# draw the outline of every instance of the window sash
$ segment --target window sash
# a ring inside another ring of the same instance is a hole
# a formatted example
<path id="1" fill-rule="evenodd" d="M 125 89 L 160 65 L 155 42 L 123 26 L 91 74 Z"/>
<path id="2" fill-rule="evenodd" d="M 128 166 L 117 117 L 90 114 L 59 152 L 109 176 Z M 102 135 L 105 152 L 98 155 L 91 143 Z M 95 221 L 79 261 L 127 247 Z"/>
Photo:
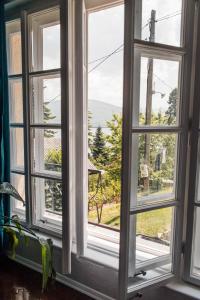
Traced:
<path id="1" fill-rule="evenodd" d="M 20 15 L 18 10 L 16 10 L 16 15 L 18 15 L 21 22 L 22 52 L 22 74 L 9 75 L 9 79 L 17 79 L 22 77 L 23 87 L 23 116 L 24 124 L 20 124 L 14 123 L 9 125 L 14 128 L 18 127 L 24 129 L 25 168 L 23 172 L 15 170 L 10 170 L 15 174 L 21 174 L 25 175 L 25 188 L 26 210 L 26 223 L 34 229 L 38 229 L 38 226 L 33 225 L 34 215 L 34 201 L 32 193 L 32 177 L 44 177 L 45 174 L 36 174 L 31 171 L 32 156 L 30 130 L 34 128 L 53 129 L 61 129 L 62 135 L 62 151 L 64 154 L 62 158 L 62 164 L 66 168 L 62 168 L 62 172 L 59 176 L 51 174 L 46 176 L 48 178 L 63 180 L 63 193 L 62 197 L 63 201 L 63 225 L 60 221 L 58 227 L 53 220 L 49 220 L 49 227 L 44 224 L 40 230 L 46 233 L 61 237 L 61 229 L 63 228 L 62 234 L 63 240 L 63 253 L 62 257 L 63 261 L 63 273 L 69 273 L 71 268 L 71 213 L 69 204 L 71 196 L 71 189 L 69 189 L 72 176 L 69 176 L 68 163 L 75 160 L 71 157 L 72 153 L 72 149 L 67 146 L 72 144 L 70 139 L 69 143 L 68 141 L 70 135 L 68 130 L 71 130 L 71 123 L 69 123 L 69 116 L 71 116 L 71 105 L 69 108 L 69 99 L 68 88 L 66 85 L 66 81 L 68 84 L 68 44 L 62 41 L 67 41 L 69 31 L 68 24 L 68 4 L 65 0 L 58 4 L 58 1 L 50 1 L 46 3 L 37 4 L 37 7 L 33 4 L 27 6 Z M 61 34 L 62 35 L 61 42 L 62 46 L 61 51 L 61 68 L 48 70 L 35 71 L 29 70 L 30 61 L 29 34 L 29 25 L 28 23 L 30 14 L 48 10 L 57 9 L 60 13 L 60 21 L 62 29 Z M 66 100 L 61 102 L 62 107 L 61 111 L 62 115 L 61 117 L 62 121 L 61 124 L 32 124 L 30 116 L 30 102 L 29 85 L 30 79 L 34 76 L 44 76 L 48 75 L 53 76 L 62 73 L 61 80 L 61 98 Z M 8 18 L 12 21 L 12 13 Z"/>
<path id="2" fill-rule="evenodd" d="M 199 31 L 200 17 L 199 13 L 200 11 L 200 7 L 199 2 L 196 2 L 195 20 L 194 33 L 194 42 L 193 65 L 193 70 L 192 77 L 191 81 L 193 82 L 192 97 L 192 101 L 190 109 L 192 121 L 190 130 L 190 134 L 189 147 L 190 151 L 188 157 L 188 167 L 187 196 L 187 200 L 188 204 L 187 211 L 187 227 L 185 226 L 184 260 L 184 267 L 183 278 L 187 281 L 196 285 L 200 286 L 200 277 L 196 276 L 192 272 L 193 253 L 195 237 L 195 210 L 199 207 L 199 203 L 196 201 L 197 183 L 198 161 L 200 130 L 199 121 L 200 123 L 200 104 L 198 100 L 199 98 L 200 71 L 200 59 L 199 55 L 200 45 L 200 29 Z"/>
<path id="3" fill-rule="evenodd" d="M 188 122 L 188 116 L 189 98 L 190 94 L 189 87 L 191 66 L 192 46 L 193 36 L 190 35 L 193 31 L 194 2 L 186 0 L 184 1 L 183 22 L 183 37 L 184 47 L 175 47 L 142 41 L 134 40 L 132 43 L 132 38 L 134 35 L 134 13 L 135 1 L 125 1 L 125 38 L 124 61 L 124 103 L 123 118 L 124 122 L 123 127 L 123 141 L 122 178 L 122 196 L 121 219 L 120 265 L 119 283 L 119 292 L 122 299 L 126 297 L 128 292 L 132 292 L 138 287 L 128 288 L 128 273 L 135 274 L 135 260 L 128 248 L 135 249 L 135 242 L 131 239 L 130 232 L 130 224 L 129 219 L 131 199 L 131 184 L 130 180 L 131 176 L 131 147 L 132 132 L 168 132 L 169 127 L 164 128 L 162 126 L 151 128 L 151 126 L 141 128 L 137 127 L 132 128 L 132 112 L 133 100 L 132 102 L 134 65 L 134 47 L 142 49 L 143 53 L 147 53 L 148 56 L 152 50 L 152 56 L 161 57 L 170 59 L 182 57 L 182 67 L 180 79 L 180 98 L 182 103 L 180 110 L 180 125 L 170 129 L 170 132 L 179 132 L 180 139 L 178 144 L 179 150 L 179 155 L 177 165 L 178 174 L 183 174 L 178 176 L 177 189 L 177 198 L 178 202 L 174 202 L 172 205 L 178 204 L 178 209 L 176 209 L 175 225 L 174 248 L 176 251 L 176 256 L 173 250 L 173 267 L 172 271 L 176 276 L 179 272 L 180 261 L 177 254 L 181 252 L 181 244 L 182 240 L 181 235 L 183 215 L 183 207 L 185 179 L 185 173 L 186 165 L 183 158 L 186 157 L 187 150 Z M 142 208 L 143 211 L 159 208 L 153 205 L 149 205 L 148 208 Z M 137 209 L 130 212 L 134 214 L 140 212 Z M 158 207 L 164 207 L 165 203 L 161 203 Z M 157 280 L 162 280 L 167 277 L 165 276 Z M 135 224 L 132 224 L 132 229 Z"/>

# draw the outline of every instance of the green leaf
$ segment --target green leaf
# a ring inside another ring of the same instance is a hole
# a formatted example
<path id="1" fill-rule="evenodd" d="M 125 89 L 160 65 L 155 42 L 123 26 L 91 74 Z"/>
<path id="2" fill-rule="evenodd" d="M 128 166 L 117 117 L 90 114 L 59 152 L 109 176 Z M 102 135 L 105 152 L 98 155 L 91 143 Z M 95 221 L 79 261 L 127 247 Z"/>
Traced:
<path id="1" fill-rule="evenodd" d="M 22 202 L 25 207 L 25 202 L 21 196 L 20 196 L 18 192 L 11 184 L 7 182 L 4 182 L 0 184 L 0 194 L 5 194 L 9 195 Z"/>
<path id="2" fill-rule="evenodd" d="M 15 257 L 16 253 L 16 249 L 19 243 L 19 240 L 16 234 L 16 231 L 9 227 L 4 227 L 4 229 L 7 234 L 8 235 L 11 247 L 11 252 L 10 256 L 13 260 Z"/>
<path id="3" fill-rule="evenodd" d="M 23 232 L 22 231 L 23 229 L 20 223 L 19 217 L 17 215 L 13 215 L 15 216 L 12 216 L 12 221 L 15 225 L 18 230 L 19 234 L 23 236 L 24 236 Z"/>
<path id="4" fill-rule="evenodd" d="M 26 246 L 27 248 L 28 246 L 30 241 L 30 237 L 28 235 L 24 234 L 24 242 Z"/>
<path id="5" fill-rule="evenodd" d="M 46 239 L 40 239 L 39 241 L 41 246 L 42 262 L 42 273 L 43 277 L 42 282 L 42 291 L 45 291 L 47 287 L 48 281 L 50 279 L 56 278 L 55 277 L 55 272 L 53 269 L 53 262 L 52 260 L 53 244 L 51 239 L 44 240 Z"/>

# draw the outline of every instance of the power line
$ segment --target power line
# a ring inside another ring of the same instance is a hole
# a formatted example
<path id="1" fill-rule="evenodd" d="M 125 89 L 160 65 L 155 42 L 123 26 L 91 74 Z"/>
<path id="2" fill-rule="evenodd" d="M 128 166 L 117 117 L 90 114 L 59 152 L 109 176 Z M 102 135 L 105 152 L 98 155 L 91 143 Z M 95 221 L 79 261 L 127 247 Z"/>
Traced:
<path id="1" fill-rule="evenodd" d="M 156 74 L 154 73 L 152 74 L 161 82 L 166 86 L 172 90 L 174 89 L 167 83 Z"/>
<path id="2" fill-rule="evenodd" d="M 88 65 L 91 64 L 92 64 L 101 60 L 108 57 L 108 55 L 111 55 L 109 54 L 106 55 L 99 58 L 89 62 Z M 124 48 L 120 49 L 114 53 L 116 54 L 122 51 L 123 49 Z"/>
<path id="3" fill-rule="evenodd" d="M 114 51 L 107 55 L 96 59 L 88 63 L 89 64 L 90 64 L 100 61 L 97 65 L 92 68 L 88 73 L 90 73 L 100 66 L 102 64 L 113 55 L 118 53 L 122 51 L 123 49 L 123 44 L 121 45 L 114 50 Z M 156 22 L 158 22 L 166 20 L 181 14 L 181 13 L 180 9 L 179 11 L 176 11 L 170 14 L 168 14 L 156 20 Z M 148 21 L 142 28 L 142 30 L 150 24 L 150 21 Z"/>
<path id="4" fill-rule="evenodd" d="M 172 18 L 181 14 L 181 11 L 176 11 L 176 12 L 166 15 L 157 19 L 156 22 L 158 22 Z"/>
<path id="5" fill-rule="evenodd" d="M 108 55 L 99 63 L 92 68 L 88 73 L 90 73 L 100 66 L 102 64 L 113 55 L 116 54 L 119 49 L 123 47 L 124 44 L 123 44 L 118 47 L 112 52 Z"/>

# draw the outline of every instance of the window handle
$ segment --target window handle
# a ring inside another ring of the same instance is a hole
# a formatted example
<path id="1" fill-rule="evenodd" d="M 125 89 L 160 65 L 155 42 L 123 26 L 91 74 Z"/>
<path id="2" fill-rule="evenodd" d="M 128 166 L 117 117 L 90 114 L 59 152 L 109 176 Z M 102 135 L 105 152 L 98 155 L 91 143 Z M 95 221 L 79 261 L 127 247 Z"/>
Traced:
<path id="1" fill-rule="evenodd" d="M 143 294 L 139 292 L 133 297 L 133 299 L 136 298 L 142 298 Z"/>
<path id="2" fill-rule="evenodd" d="M 146 276 L 146 271 L 141 270 L 140 272 L 136 273 L 135 273 L 134 277 L 136 277 L 140 275 Z"/>

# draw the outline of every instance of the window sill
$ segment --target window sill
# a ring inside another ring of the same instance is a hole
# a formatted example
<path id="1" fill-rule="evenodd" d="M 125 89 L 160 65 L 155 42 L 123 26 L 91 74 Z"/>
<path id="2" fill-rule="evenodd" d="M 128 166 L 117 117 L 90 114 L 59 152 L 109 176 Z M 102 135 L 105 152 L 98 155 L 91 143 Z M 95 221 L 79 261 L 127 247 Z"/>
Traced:
<path id="1" fill-rule="evenodd" d="M 195 286 L 194 285 L 179 281 L 175 281 L 166 285 L 166 288 L 173 291 L 189 297 L 189 299 L 195 299 L 200 300 L 200 288 Z"/>

